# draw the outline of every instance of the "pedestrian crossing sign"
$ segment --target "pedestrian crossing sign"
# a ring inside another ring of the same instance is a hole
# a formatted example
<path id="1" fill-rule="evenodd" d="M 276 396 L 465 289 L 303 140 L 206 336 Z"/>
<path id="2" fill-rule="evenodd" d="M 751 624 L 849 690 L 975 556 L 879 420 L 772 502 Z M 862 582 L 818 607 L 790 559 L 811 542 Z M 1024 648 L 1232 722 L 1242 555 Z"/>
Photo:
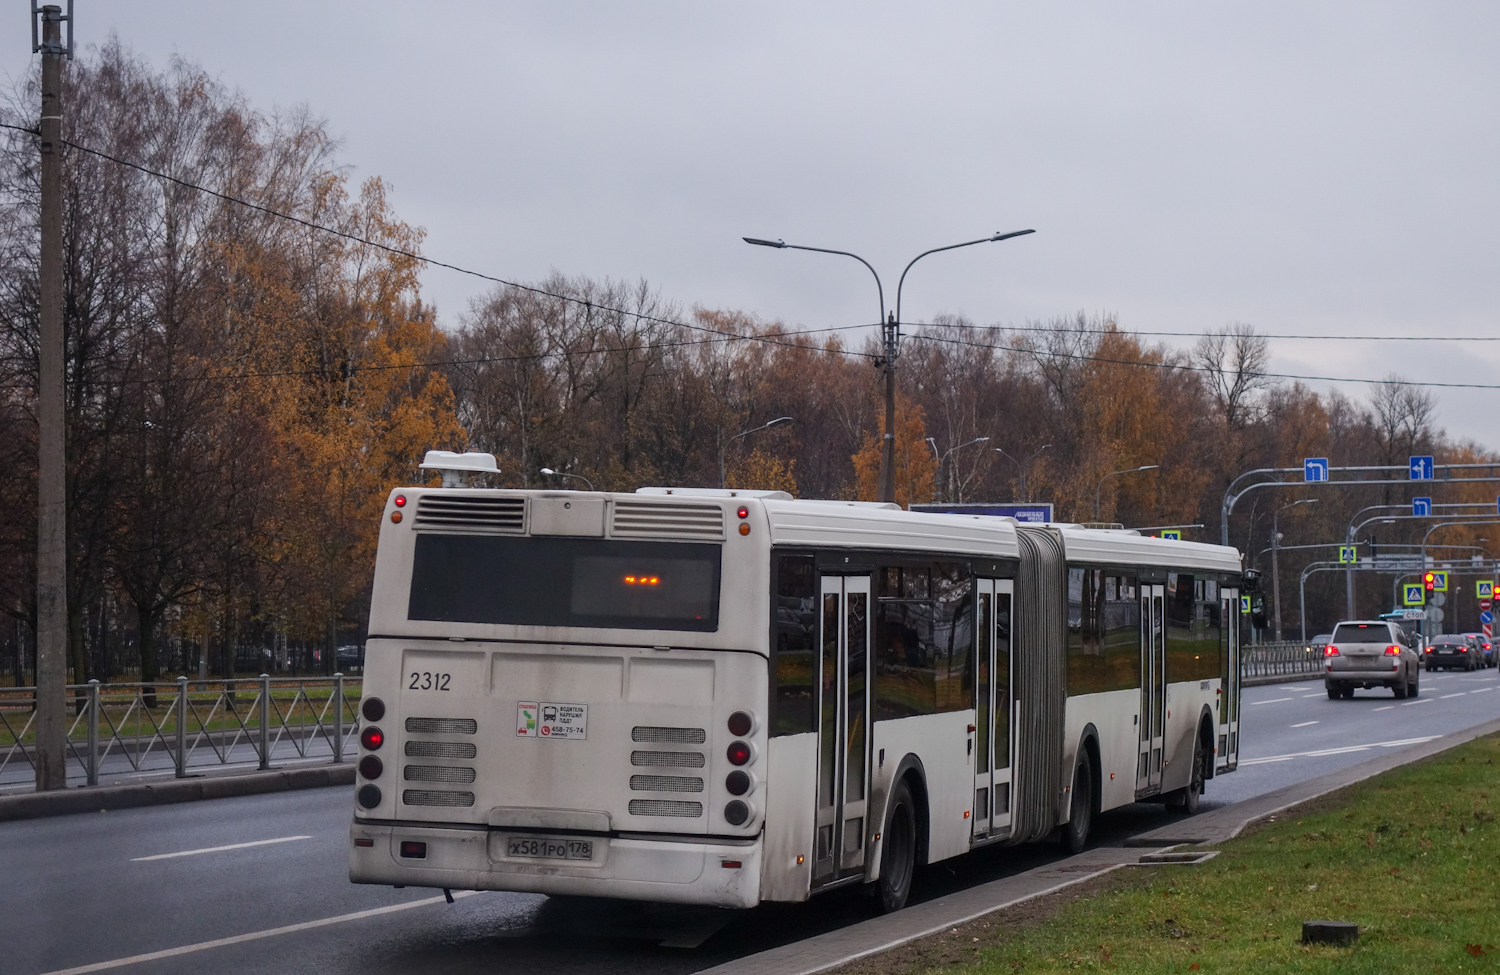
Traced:
<path id="1" fill-rule="evenodd" d="M 1476 583 L 1476 598 L 1481 599 L 1492 599 L 1494 584 L 1492 580 L 1478 580 Z"/>
<path id="2" fill-rule="evenodd" d="M 1242 614 L 1247 614 L 1251 613 L 1251 598 L 1247 595 L 1242 595 L 1240 598 L 1240 609 Z"/>
<path id="3" fill-rule="evenodd" d="M 1446 592 L 1448 589 L 1448 574 L 1445 570 L 1432 573 L 1434 580 L 1433 590 L 1437 592 Z"/>
<path id="4" fill-rule="evenodd" d="M 1160 537 L 1165 540 L 1181 540 L 1181 531 L 1176 529 L 1168 529 L 1162 531 Z"/>
<path id="5" fill-rule="evenodd" d="M 1425 589 L 1423 584 L 1419 583 L 1415 584 L 1403 584 L 1404 598 L 1404 605 L 1409 606 L 1420 606 L 1425 604 Z"/>
<path id="6" fill-rule="evenodd" d="M 1339 562 L 1342 564 L 1355 563 L 1357 560 L 1357 546 L 1351 545 L 1347 545 L 1339 547 Z"/>

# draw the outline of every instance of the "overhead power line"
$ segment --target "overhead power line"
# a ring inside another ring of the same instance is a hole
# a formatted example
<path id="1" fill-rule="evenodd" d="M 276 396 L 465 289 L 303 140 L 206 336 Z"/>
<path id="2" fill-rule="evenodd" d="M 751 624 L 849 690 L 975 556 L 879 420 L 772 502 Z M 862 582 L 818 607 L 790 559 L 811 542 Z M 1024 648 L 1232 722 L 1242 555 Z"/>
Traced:
<path id="1" fill-rule="evenodd" d="M 433 258 L 318 223 L 182 179 L 64 138 L 61 143 L 77 150 L 218 199 L 391 254 L 449 270 L 514 289 L 634 319 L 719 336 L 721 341 L 752 341 L 804 350 L 809 347 L 770 336 L 741 334 L 606 305 L 503 278 Z M 1187 364 L 1157 363 L 987 343 L 976 343 L 917 332 L 907 336 L 911 339 L 1037 356 L 1140 367 L 1212 373 L 1212 368 Z M 989 329 L 1005 332 L 1034 332 L 1104 334 L 1108 329 L 1068 328 L 1055 329 L 1045 326 L 1013 327 L 912 323 L 915 327 Z M 1409 341 L 1495 341 L 1499 338 L 1438 337 L 1380 337 L 1263 335 L 1264 338 L 1318 338 L 1330 340 L 1381 339 Z M 1383 379 L 1259 372 L 1255 375 L 1279 379 L 1357 383 L 1377 385 L 1390 381 Z M 1500 384 L 1403 381 L 1406 385 L 1434 388 L 1500 389 Z M 284 372 L 253 374 L 229 374 L 216 378 L 231 379 L 313 373 L 317 370 L 292 370 Z M 569 354 L 564 352 L 548 352 L 515 357 L 496 357 L 472 362 L 502 362 Z M 426 362 L 363 368 L 367 369 L 439 367 L 459 362 Z M 1121 333 L 1147 336 L 1200 337 L 1191 333 L 1114 330 Z M 0 122 L 0 127 L 38 136 L 37 129 Z M 840 354 L 871 359 L 879 358 L 878 354 L 839 349 Z M 832 327 L 821 331 L 872 327 L 866 325 Z M 599 349 L 585 352 L 592 355 L 611 350 Z"/>
<path id="2" fill-rule="evenodd" d="M 1142 330 L 1120 327 L 1109 328 L 1093 327 L 1055 327 L 1042 325 L 1018 326 L 984 325 L 970 323 L 902 322 L 912 327 L 946 328 L 1027 333 L 1103 335 L 1114 334 L 1153 337 L 1201 338 L 1207 335 L 1223 333 Z M 1363 336 L 1317 334 L 1263 333 L 1256 331 L 1247 337 L 1281 340 L 1429 342 L 1500 342 L 1500 336 L 1371 335 Z"/>
<path id="3" fill-rule="evenodd" d="M 727 341 L 751 341 L 797 348 L 806 347 L 762 335 L 746 335 L 616 307 L 510 280 L 426 256 L 319 223 L 179 178 L 106 152 L 62 138 L 62 144 L 120 165 L 227 202 L 397 256 L 413 260 L 530 293 L 646 322 L 722 336 Z M 38 130 L 1 122 L 0 127 L 36 135 Z M 873 353 L 848 352 L 844 354 L 876 359 Z"/>
<path id="4" fill-rule="evenodd" d="M 1160 363 L 1138 360 L 1119 359 L 1101 356 L 1005 345 L 997 343 L 979 343 L 918 332 L 906 336 L 911 340 L 935 342 L 980 349 L 996 350 L 1037 357 L 1059 358 L 1165 370 L 1179 370 L 1208 373 L 1219 372 L 1213 368 L 1185 363 Z M 1389 379 L 1378 379 L 1278 373 L 1257 371 L 1253 374 L 1258 377 L 1312 381 L 1341 382 L 1381 385 L 1393 381 Z M 1447 383 L 1397 380 L 1400 384 L 1417 387 L 1481 389 L 1491 390 L 1500 389 L 1500 384 Z"/>

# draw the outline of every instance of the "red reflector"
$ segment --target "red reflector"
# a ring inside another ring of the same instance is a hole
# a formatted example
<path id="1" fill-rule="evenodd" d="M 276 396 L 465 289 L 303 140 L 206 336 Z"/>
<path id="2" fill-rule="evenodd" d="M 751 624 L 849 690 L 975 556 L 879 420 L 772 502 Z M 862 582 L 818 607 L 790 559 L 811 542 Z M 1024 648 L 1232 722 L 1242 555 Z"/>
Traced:
<path id="1" fill-rule="evenodd" d="M 354 840 L 354 846 L 361 848 L 372 848 L 374 844 L 373 839 L 365 838 L 358 838 Z"/>
<path id="2" fill-rule="evenodd" d="M 742 506 L 738 508 L 736 513 L 739 518 L 743 519 L 748 517 L 748 507 Z"/>
<path id="3" fill-rule="evenodd" d="M 407 502 L 405 495 L 397 495 L 394 499 L 394 504 L 398 507 L 404 507 Z"/>
<path id="4" fill-rule="evenodd" d="M 400 855 L 403 858 L 420 859 L 426 859 L 426 846 L 425 842 L 413 841 L 402 841 L 400 845 Z"/>
<path id="5" fill-rule="evenodd" d="M 742 862 L 738 860 L 722 860 L 721 864 L 723 868 L 738 869 L 742 867 Z"/>

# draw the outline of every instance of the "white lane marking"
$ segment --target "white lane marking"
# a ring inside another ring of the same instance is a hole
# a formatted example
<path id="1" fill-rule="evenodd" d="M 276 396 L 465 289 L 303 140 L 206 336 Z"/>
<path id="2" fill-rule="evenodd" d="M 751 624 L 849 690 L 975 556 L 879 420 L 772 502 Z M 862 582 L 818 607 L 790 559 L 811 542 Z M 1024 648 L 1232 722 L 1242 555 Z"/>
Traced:
<path id="1" fill-rule="evenodd" d="M 1442 695 L 1439 699 L 1447 699 L 1465 695 L 1469 692 L 1459 692 L 1452 694 Z"/>
<path id="2" fill-rule="evenodd" d="M 1412 706 L 1426 703 L 1430 703 L 1434 699 L 1428 698 L 1415 701 L 1409 701 L 1402 704 L 1399 706 Z"/>
<path id="3" fill-rule="evenodd" d="M 133 858 L 129 862 L 141 862 L 161 860 L 194 855 L 234 850 L 304 840 L 311 839 L 311 836 L 299 835 L 206 848 Z"/>
<path id="4" fill-rule="evenodd" d="M 1316 720 L 1312 720 L 1296 724 L 1289 726 L 1292 728 L 1301 728 L 1320 723 Z"/>
<path id="5" fill-rule="evenodd" d="M 1311 751 L 1250 759 L 1240 759 L 1239 765 L 1254 765 L 1285 761 L 1305 757 L 1321 757 L 1365 751 L 1375 748 L 1393 748 L 1426 742 L 1442 736 L 1435 735 L 1423 737 Z"/>
<path id="6" fill-rule="evenodd" d="M 1488 692 L 1496 689 L 1493 687 L 1488 687 L 1484 688 L 1476 689 L 1469 693 L 1479 693 Z"/>
<path id="7" fill-rule="evenodd" d="M 1373 709 L 1372 708 L 1372 713 L 1386 710 L 1393 709 L 1396 705 L 1388 705 Z"/>
<path id="8" fill-rule="evenodd" d="M 1283 697 L 1281 698 L 1277 698 L 1251 702 L 1251 705 L 1255 705 L 1264 704 L 1284 702 L 1293 700 L 1293 697 Z"/>
<path id="9" fill-rule="evenodd" d="M 50 972 L 43 975 L 80 975 L 188 954 L 215 948 L 333 925 L 407 910 L 443 902 L 443 895 L 372 909 L 219 939 Z M 465 898 L 479 891 L 459 891 L 453 893 L 454 899 Z"/>

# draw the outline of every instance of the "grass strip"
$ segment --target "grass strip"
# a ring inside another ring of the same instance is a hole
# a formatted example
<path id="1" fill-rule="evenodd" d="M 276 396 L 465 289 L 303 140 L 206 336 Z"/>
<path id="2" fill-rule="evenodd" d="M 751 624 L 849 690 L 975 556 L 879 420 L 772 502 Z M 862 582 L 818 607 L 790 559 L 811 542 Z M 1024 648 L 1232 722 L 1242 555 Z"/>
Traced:
<path id="1" fill-rule="evenodd" d="M 1500 795 L 1500 737 L 1490 736 L 1341 790 L 1270 820 L 1222 847 L 1218 857 L 1196 866 L 1126 867 L 1075 891 L 987 917 L 946 934 L 852 966 L 846 972 L 1033 973 L 1093 971 L 1131 973 L 1307 973 L 1500 972 L 1500 833 L 1495 814 Z M 1347 920 L 1360 926 L 1359 945 L 1341 948 L 1300 944 L 1303 920 Z"/>

